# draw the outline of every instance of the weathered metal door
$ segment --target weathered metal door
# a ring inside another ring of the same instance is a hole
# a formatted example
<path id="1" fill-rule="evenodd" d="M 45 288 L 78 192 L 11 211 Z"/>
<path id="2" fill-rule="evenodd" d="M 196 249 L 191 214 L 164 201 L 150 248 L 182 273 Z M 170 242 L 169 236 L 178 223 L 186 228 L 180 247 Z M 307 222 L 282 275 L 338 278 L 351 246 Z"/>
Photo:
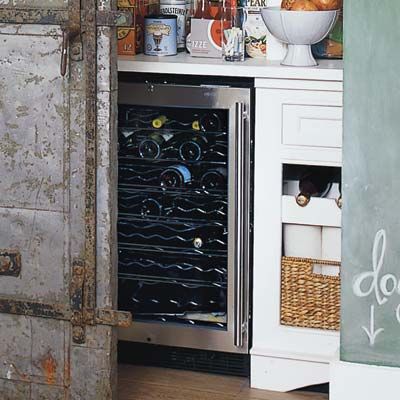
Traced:
<path id="1" fill-rule="evenodd" d="M 116 49 L 115 26 L 121 15 L 114 11 L 115 3 L 111 0 L 0 0 L 0 400 L 111 399 L 115 397 L 116 337 L 115 326 L 129 325 L 130 315 L 116 312 L 115 188 L 116 142 Z"/>

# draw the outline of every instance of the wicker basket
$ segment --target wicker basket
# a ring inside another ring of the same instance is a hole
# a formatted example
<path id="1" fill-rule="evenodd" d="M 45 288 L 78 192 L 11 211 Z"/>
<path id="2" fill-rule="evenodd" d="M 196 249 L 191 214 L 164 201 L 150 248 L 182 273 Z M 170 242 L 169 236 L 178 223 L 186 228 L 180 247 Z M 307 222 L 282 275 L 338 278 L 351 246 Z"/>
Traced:
<path id="1" fill-rule="evenodd" d="M 339 330 L 340 324 L 340 276 L 329 276 L 313 273 L 313 265 L 319 265 L 340 266 L 340 262 L 308 259 L 289 257 L 282 257 L 281 282 L 281 324 L 285 325 L 330 330 Z"/>

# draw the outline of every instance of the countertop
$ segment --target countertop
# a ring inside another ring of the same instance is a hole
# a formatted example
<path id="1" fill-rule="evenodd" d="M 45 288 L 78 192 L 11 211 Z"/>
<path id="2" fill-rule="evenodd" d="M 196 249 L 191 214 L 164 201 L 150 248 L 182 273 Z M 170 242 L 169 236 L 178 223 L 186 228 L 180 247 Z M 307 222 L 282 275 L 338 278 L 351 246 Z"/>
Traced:
<path id="1" fill-rule="evenodd" d="M 253 59 L 249 58 L 242 62 L 228 62 L 218 59 L 192 57 L 186 53 L 180 53 L 175 56 L 158 57 L 156 56 L 147 56 L 142 54 L 135 56 L 120 56 L 118 60 L 118 70 L 122 72 L 139 72 L 173 74 L 200 75 L 242 77 L 277 79 L 316 80 L 325 81 L 332 81 L 341 82 L 343 79 L 343 60 L 319 60 L 319 65 L 315 67 L 294 67 L 282 66 L 279 61 L 271 61 L 263 59 Z"/>

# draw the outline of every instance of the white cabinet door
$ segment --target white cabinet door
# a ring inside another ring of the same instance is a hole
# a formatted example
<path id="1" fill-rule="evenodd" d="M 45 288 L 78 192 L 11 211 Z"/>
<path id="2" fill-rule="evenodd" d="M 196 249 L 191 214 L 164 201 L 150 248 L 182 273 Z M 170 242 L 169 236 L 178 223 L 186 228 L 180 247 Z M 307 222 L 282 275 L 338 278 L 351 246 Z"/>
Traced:
<path id="1" fill-rule="evenodd" d="M 341 92 L 331 91 L 272 89 L 261 88 L 256 90 L 255 159 L 254 224 L 254 278 L 253 301 L 253 338 L 251 383 L 253 387 L 273 390 L 286 391 L 309 385 L 327 382 L 329 378 L 329 361 L 339 345 L 339 334 L 335 332 L 284 326 L 280 324 L 280 304 L 282 237 L 282 224 L 288 216 L 288 207 L 284 207 L 287 201 L 294 199 L 282 197 L 282 167 L 285 163 L 341 166 Z M 326 215 L 324 221 L 334 227 L 340 225 L 340 212 L 333 200 L 323 200 L 315 203 L 316 208 L 334 211 L 328 222 Z M 311 220 L 309 215 L 303 215 L 307 210 L 303 208 L 302 218 L 306 224 L 319 221 Z"/>

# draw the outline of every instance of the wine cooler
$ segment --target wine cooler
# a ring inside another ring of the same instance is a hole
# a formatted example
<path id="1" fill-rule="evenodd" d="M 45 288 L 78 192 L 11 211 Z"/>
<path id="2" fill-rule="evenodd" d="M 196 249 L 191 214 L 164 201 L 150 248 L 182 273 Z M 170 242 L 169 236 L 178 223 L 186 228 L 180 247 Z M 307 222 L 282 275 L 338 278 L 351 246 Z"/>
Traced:
<path id="1" fill-rule="evenodd" d="M 202 83 L 151 78 L 137 77 L 133 78 L 119 80 L 119 166 L 118 192 L 119 200 L 118 232 L 119 270 L 119 309 L 132 311 L 134 323 L 119 333 L 120 340 L 158 345 L 236 353 L 248 353 L 250 308 L 249 301 L 251 220 L 250 209 L 252 185 L 251 158 L 251 124 L 252 83 L 247 81 Z"/>

